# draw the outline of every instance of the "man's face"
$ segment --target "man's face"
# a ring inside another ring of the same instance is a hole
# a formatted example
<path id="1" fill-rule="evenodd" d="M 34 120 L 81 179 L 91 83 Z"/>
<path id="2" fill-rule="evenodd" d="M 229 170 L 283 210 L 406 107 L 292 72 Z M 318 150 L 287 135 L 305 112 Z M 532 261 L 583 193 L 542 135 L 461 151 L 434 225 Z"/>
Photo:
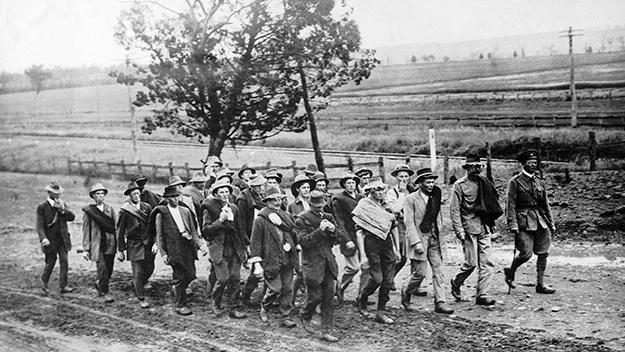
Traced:
<path id="1" fill-rule="evenodd" d="M 375 188 L 370 190 L 370 193 L 374 200 L 382 202 L 385 198 L 385 193 L 384 195 L 385 188 L 381 187 L 377 187 Z"/>
<path id="2" fill-rule="evenodd" d="M 281 206 L 281 202 L 279 199 L 273 198 L 269 198 L 266 203 L 269 208 L 275 210 L 279 210 Z"/>
<path id="3" fill-rule="evenodd" d="M 410 176 L 408 172 L 402 171 L 398 173 L 396 177 L 398 179 L 399 183 L 406 184 L 408 183 Z"/>
<path id="4" fill-rule="evenodd" d="M 253 174 L 251 170 L 246 170 L 241 174 L 242 176 L 242 177 L 245 181 L 249 181 L 250 178 L 252 174 Z"/>
<path id="5" fill-rule="evenodd" d="M 194 182 L 193 185 L 197 188 L 201 190 L 202 190 L 206 187 L 205 186 L 204 182 Z"/>
<path id="6" fill-rule="evenodd" d="M 268 187 L 266 182 L 260 185 L 251 186 L 251 189 L 257 194 L 262 196 L 263 195 L 264 195 Z"/>
<path id="7" fill-rule="evenodd" d="M 309 196 L 310 194 L 310 186 L 308 183 L 304 183 L 298 188 L 298 192 L 300 196 L 304 197 L 304 198 Z"/>
<path id="8" fill-rule="evenodd" d="M 531 174 L 533 174 L 537 169 L 538 164 L 537 160 L 533 159 L 531 159 L 526 162 L 523 167 L 525 171 Z"/>
<path id="9" fill-rule="evenodd" d="M 371 176 L 367 173 L 360 176 L 361 182 L 361 184 L 365 185 L 368 184 L 371 177 Z"/>
<path id="10" fill-rule="evenodd" d="M 55 201 L 59 199 L 60 195 L 60 194 L 52 192 L 48 192 L 49 198 Z"/>
<path id="11" fill-rule="evenodd" d="M 226 187 L 222 187 L 216 190 L 216 196 L 219 200 L 223 201 L 227 201 L 229 200 L 230 190 Z"/>
<path id="12" fill-rule="evenodd" d="M 322 180 L 320 180 L 316 182 L 315 190 L 316 189 L 322 192 L 326 192 L 327 188 L 326 187 L 326 182 Z"/>
<path id="13" fill-rule="evenodd" d="M 267 180 L 267 184 L 268 188 L 277 188 L 280 186 L 275 178 L 268 178 Z"/>
<path id="14" fill-rule="evenodd" d="M 469 175 L 470 176 L 476 176 L 480 174 L 482 169 L 482 165 L 470 165 L 469 167 L 468 165 L 467 171 Z"/>
<path id="15" fill-rule="evenodd" d="M 105 196 L 105 192 L 102 190 L 100 190 L 93 193 L 93 198 L 96 204 L 102 204 Z"/>
<path id="16" fill-rule="evenodd" d="M 133 204 L 137 204 L 140 202 L 140 198 L 141 192 L 139 189 L 134 189 L 136 190 L 131 191 L 130 195 L 129 193 L 130 200 Z"/>
<path id="17" fill-rule="evenodd" d="M 167 202 L 169 206 L 174 207 L 178 206 L 179 202 L 178 196 L 169 196 L 171 197 L 166 197 Z"/>
<path id="18" fill-rule="evenodd" d="M 429 178 L 422 181 L 419 184 L 420 189 L 426 193 L 431 193 L 433 189 L 435 184 L 435 180 L 433 178 Z"/>
<path id="19" fill-rule="evenodd" d="M 350 193 L 355 191 L 356 189 L 356 181 L 352 179 L 347 179 L 344 184 L 345 186 L 345 190 Z"/>
<path id="20" fill-rule="evenodd" d="M 179 184 L 175 186 L 176 190 L 176 191 L 181 192 L 183 188 L 183 185 L 181 184 Z"/>

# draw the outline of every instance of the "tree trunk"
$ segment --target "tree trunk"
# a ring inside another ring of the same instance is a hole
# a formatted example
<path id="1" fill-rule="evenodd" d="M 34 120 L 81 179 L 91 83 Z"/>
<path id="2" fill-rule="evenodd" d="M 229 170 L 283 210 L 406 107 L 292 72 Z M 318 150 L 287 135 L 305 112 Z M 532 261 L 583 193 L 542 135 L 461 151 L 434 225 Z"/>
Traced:
<path id="1" fill-rule="evenodd" d="M 322 153 L 319 144 L 316 125 L 314 118 L 313 110 L 310 105 L 308 93 L 307 84 L 305 72 L 300 62 L 298 65 L 302 86 L 302 93 L 304 104 L 308 119 L 310 129 L 312 146 L 314 150 L 315 158 L 318 170 L 325 173 L 325 168 Z"/>

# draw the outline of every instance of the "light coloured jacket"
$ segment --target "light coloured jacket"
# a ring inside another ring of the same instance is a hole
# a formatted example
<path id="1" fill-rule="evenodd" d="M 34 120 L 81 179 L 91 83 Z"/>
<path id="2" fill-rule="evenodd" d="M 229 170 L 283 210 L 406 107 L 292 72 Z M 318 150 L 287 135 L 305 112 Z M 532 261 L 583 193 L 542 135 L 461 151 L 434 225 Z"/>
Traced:
<path id="1" fill-rule="evenodd" d="M 432 233 L 424 233 L 420 230 L 419 225 L 422 221 L 426 212 L 427 203 L 420 190 L 409 194 L 406 198 L 404 206 L 404 220 L 406 227 L 405 241 L 406 255 L 407 259 L 423 261 L 427 260 L 427 253 L 429 240 Z M 437 224 L 439 231 L 439 242 L 441 255 L 444 259 L 447 253 L 445 236 L 443 231 L 442 207 L 437 217 Z M 423 245 L 424 252 L 420 254 L 415 250 L 415 246 L 419 243 Z"/>

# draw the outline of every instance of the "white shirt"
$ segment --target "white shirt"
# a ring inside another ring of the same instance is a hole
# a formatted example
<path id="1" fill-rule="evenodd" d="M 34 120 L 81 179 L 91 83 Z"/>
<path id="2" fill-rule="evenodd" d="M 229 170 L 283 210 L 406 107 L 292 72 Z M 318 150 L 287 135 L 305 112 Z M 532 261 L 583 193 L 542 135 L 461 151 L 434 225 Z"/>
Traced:
<path id="1" fill-rule="evenodd" d="M 103 203 L 99 205 L 96 205 L 96 206 L 100 211 L 104 212 L 104 205 Z"/>
<path id="2" fill-rule="evenodd" d="M 534 178 L 534 174 L 531 174 L 525 171 L 527 170 L 523 169 L 522 168 L 522 173 L 529 177 L 533 179 Z"/>
<path id="3" fill-rule="evenodd" d="M 48 201 L 53 208 L 55 204 L 55 201 L 50 198 L 47 198 Z"/>
<path id="4" fill-rule="evenodd" d="M 429 195 L 425 194 L 420 188 L 419 192 L 423 199 L 424 199 L 425 203 L 427 203 L 429 199 Z"/>
<path id="5" fill-rule="evenodd" d="M 180 212 L 179 207 L 175 207 L 175 208 L 168 205 L 168 208 L 178 228 L 180 233 L 182 234 L 187 231 L 186 230 L 182 217 Z"/>

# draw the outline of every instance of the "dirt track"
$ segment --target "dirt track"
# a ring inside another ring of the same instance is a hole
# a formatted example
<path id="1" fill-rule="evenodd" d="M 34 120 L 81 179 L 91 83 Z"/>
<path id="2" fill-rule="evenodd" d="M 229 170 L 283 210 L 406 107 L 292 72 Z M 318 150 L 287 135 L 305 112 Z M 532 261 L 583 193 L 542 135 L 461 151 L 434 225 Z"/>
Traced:
<path id="1" fill-rule="evenodd" d="M 582 232 L 562 224 L 559 239 L 552 252 L 546 281 L 559 289 L 555 295 L 538 295 L 533 292 L 535 259 L 520 269 L 517 279 L 519 286 L 510 296 L 503 282 L 502 267 L 508 264 L 512 256 L 510 244 L 503 234 L 496 242 L 493 257 L 496 269 L 492 293 L 497 303 L 492 309 L 473 305 L 476 278 L 474 273 L 462 290 L 470 302 L 449 302 L 456 312 L 453 316 L 443 316 L 433 313 L 431 280 L 426 280 L 429 297 L 415 297 L 413 301 L 419 312 L 407 313 L 399 308 L 399 291 L 392 292 L 389 315 L 398 322 L 391 327 L 364 320 L 349 303 L 337 309 L 335 323 L 340 342 L 336 344 L 325 344 L 311 337 L 300 327 L 290 330 L 279 328 L 275 320 L 266 326 L 257 318 L 257 309 L 244 309 L 251 317 L 243 321 L 235 321 L 227 317 L 216 318 L 210 313 L 205 299 L 206 259 L 197 262 L 199 279 L 192 284 L 191 307 L 195 315 L 184 317 L 176 316 L 168 290 L 172 271 L 157 257 L 157 270 L 152 280 L 153 289 L 147 295 L 153 307 L 145 311 L 139 308 L 132 292 L 129 262 L 117 263 L 111 286 L 117 301 L 108 306 L 97 298 L 92 288 L 95 275 L 95 264 L 84 261 L 74 249 L 70 255 L 70 284 L 78 289 L 73 293 L 61 296 L 58 292 L 57 268 L 53 274 L 50 297 L 41 297 L 37 281 L 43 267 L 43 260 L 32 225 L 35 204 L 43 197 L 36 185 L 45 184 L 49 176 L 21 175 L 3 173 L 1 212 L 4 216 L 0 231 L 0 245 L 4 250 L 0 262 L 0 346 L 12 351 L 82 351 L 87 349 L 98 351 L 220 351 L 256 350 L 269 351 L 407 351 L 421 350 L 478 351 L 600 351 L 625 350 L 625 299 L 622 294 L 625 281 L 625 251 L 622 244 L 579 243 Z M 586 223 L 593 223 L 592 215 L 605 207 L 613 207 L 619 200 L 604 200 L 599 204 L 591 197 L 574 196 L 570 185 L 553 198 L 572 202 L 569 208 L 557 209 L 559 218 L 567 219 L 565 211 L 574 219 L 578 213 Z M 461 262 L 460 248 L 452 240 L 444 274 L 449 280 Z M 73 210 L 89 199 L 78 189 L 79 196 L 67 197 Z M 599 225 L 593 238 L 618 239 L 612 230 L 603 230 Z M 75 248 L 81 247 L 78 220 L 70 228 Z M 113 203 L 117 199 L 121 182 L 108 180 L 112 190 L 108 197 Z M 79 177 L 62 177 L 61 182 L 66 185 L 81 182 Z M 345 296 L 354 299 L 356 287 L 352 285 Z M 405 267 L 397 281 L 398 285 L 407 272 Z M 595 209 L 590 211 L 587 202 L 593 202 Z M 582 178 L 575 175 L 581 189 Z M 577 239 L 566 241 L 566 234 Z"/>

